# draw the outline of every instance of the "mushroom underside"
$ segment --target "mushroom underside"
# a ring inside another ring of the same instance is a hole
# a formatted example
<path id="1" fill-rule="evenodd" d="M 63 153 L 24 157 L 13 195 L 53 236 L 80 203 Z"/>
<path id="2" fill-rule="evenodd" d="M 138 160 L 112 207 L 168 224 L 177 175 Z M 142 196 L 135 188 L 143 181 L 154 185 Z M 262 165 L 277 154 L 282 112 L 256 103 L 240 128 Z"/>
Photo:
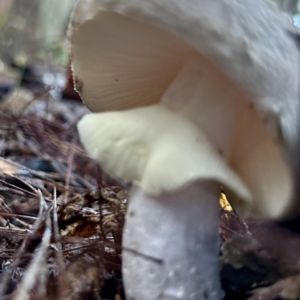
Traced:
<path id="1" fill-rule="evenodd" d="M 241 214 L 245 215 L 250 211 L 257 217 L 280 218 L 285 214 L 290 206 L 292 190 L 292 181 L 290 171 L 276 138 L 279 134 L 271 130 L 264 120 L 264 115 L 257 110 L 249 95 L 241 91 L 240 87 L 217 68 L 212 62 L 178 38 L 153 26 L 114 13 L 99 10 L 93 19 L 85 21 L 78 27 L 74 26 L 72 37 L 73 48 L 72 52 L 74 73 L 81 84 L 80 92 L 87 106 L 93 111 L 113 110 L 113 112 L 102 113 L 92 116 L 86 116 L 79 124 L 81 139 L 87 150 L 104 168 L 111 175 L 129 181 L 137 180 L 142 182 L 151 158 L 160 156 L 155 170 L 151 180 L 163 182 L 159 187 L 156 183 L 141 184 L 146 188 L 152 186 L 154 194 L 167 189 L 177 190 L 196 180 L 212 179 L 227 188 L 232 195 L 232 203 Z M 184 171 L 178 167 L 172 175 L 160 176 L 161 168 L 171 170 L 177 158 L 181 156 L 183 161 L 189 159 L 192 143 L 187 143 L 184 137 L 175 134 L 171 139 L 177 139 L 177 149 L 170 150 L 167 145 L 163 145 L 164 150 L 157 148 L 159 143 L 154 146 L 148 134 L 149 130 L 158 136 L 165 132 L 171 132 L 176 118 L 160 122 L 158 115 L 153 114 L 153 106 L 158 104 L 192 123 L 204 137 L 203 142 L 209 144 L 210 152 L 205 156 L 199 150 L 197 163 L 193 163 L 201 172 L 189 167 Z M 203 173 L 211 174 L 216 161 L 224 169 L 219 174 L 203 176 Z M 233 174 L 238 180 L 228 180 L 227 173 Z M 173 182 L 167 187 L 164 182 L 168 181 Z"/>

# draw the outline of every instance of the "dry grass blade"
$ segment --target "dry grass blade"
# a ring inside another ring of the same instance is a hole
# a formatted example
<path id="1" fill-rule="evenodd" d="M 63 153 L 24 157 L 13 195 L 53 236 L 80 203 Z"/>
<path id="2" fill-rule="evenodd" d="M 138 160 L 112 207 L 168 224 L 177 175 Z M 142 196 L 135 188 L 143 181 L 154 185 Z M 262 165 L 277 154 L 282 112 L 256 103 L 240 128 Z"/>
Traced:
<path id="1" fill-rule="evenodd" d="M 59 228 L 58 222 L 57 209 L 57 196 L 56 189 L 54 189 L 53 206 L 53 222 L 54 240 L 56 249 L 55 250 L 55 254 L 57 262 L 57 266 L 58 272 L 57 271 L 58 283 L 58 299 L 60 299 L 62 294 L 64 283 L 64 279 L 62 275 L 65 269 L 63 254 Z"/>
<path id="2" fill-rule="evenodd" d="M 5 293 L 8 282 L 8 281 L 14 270 L 18 264 L 22 255 L 26 250 L 26 248 L 32 238 L 33 239 L 36 235 L 38 230 L 45 219 L 46 216 L 44 215 L 43 214 L 45 204 L 44 199 L 40 193 L 40 208 L 39 213 L 30 233 L 26 236 L 22 243 L 20 247 L 12 259 L 13 262 L 10 265 L 6 271 L 1 279 L 0 288 L 0 299 L 4 298 Z"/>
<path id="3" fill-rule="evenodd" d="M 45 227 L 43 235 L 41 244 L 36 250 L 33 256 L 33 259 L 29 266 L 24 274 L 24 278 L 20 284 L 15 295 L 11 298 L 14 300 L 29 300 L 31 297 L 30 293 L 35 286 L 37 287 L 37 296 L 41 299 L 46 296 L 46 283 L 48 274 L 47 274 L 45 266 L 47 262 L 46 259 L 46 254 L 50 243 L 51 233 L 51 223 L 50 212 L 45 202 L 42 204 L 47 211 L 47 214 L 45 222 Z"/>
<path id="4" fill-rule="evenodd" d="M 102 173 L 99 167 L 87 156 L 79 142 L 75 123 L 87 110 L 79 103 L 59 102 L 48 97 L 42 91 L 19 116 L 1 112 L 0 141 L 1 152 L 0 165 L 4 171 L 0 175 L 0 299 L 57 299 L 61 300 L 72 299 L 115 299 L 116 295 L 121 295 L 122 287 L 121 275 L 120 238 L 126 206 L 125 196 L 121 192 L 121 188 L 112 187 L 102 180 Z M 49 209 L 45 213 L 45 202 L 52 208 L 50 217 L 52 224 L 49 231 Z M 39 264 L 39 270 L 35 267 Z"/>

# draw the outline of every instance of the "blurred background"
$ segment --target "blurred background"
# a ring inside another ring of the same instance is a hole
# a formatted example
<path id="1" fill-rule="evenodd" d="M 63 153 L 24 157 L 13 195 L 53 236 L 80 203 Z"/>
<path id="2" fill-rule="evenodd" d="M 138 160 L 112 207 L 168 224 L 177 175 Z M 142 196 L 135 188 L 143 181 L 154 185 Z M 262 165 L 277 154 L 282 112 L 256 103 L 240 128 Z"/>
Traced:
<path id="1" fill-rule="evenodd" d="M 281 9 L 291 15 L 293 19 L 294 23 L 295 26 L 300 27 L 300 1 L 296 0 L 272 0 L 276 2 L 280 9 Z"/>
<path id="2" fill-rule="evenodd" d="M 66 50 L 65 37 L 70 11 L 76 0 L 0 0 L 0 38 L 1 42 L 0 53 L 1 58 L 7 60 L 14 60 L 18 63 L 23 64 L 26 62 L 38 61 L 48 62 L 54 64 L 62 65 L 67 63 L 67 54 Z"/>
<path id="3" fill-rule="evenodd" d="M 42 86 L 51 87 L 51 95 L 58 99 L 63 97 L 73 99 L 79 99 L 78 95 L 73 92 L 72 82 L 69 71 L 68 50 L 66 35 L 69 19 L 72 7 L 77 0 L 0 0 L 0 100 L 4 97 L 16 87 L 21 86 L 31 90 L 33 92 L 39 90 Z M 64 95 L 64 89 L 66 89 L 66 95 Z"/>

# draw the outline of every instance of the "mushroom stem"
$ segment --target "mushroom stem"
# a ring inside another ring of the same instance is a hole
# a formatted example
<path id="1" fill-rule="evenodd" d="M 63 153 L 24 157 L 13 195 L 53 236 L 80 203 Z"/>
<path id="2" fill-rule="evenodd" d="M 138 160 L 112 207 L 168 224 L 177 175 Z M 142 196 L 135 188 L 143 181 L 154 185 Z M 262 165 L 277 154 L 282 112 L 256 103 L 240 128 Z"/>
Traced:
<path id="1" fill-rule="evenodd" d="M 218 200 L 219 196 L 219 185 L 211 182 L 196 182 L 181 190 L 154 197 L 147 196 L 140 188 L 136 187 L 132 191 L 128 209 L 123 237 L 123 269 L 124 281 L 127 299 L 159 300 L 203 300 L 219 300 L 221 292 L 219 276 L 218 256 L 219 248 L 219 236 L 218 232 L 219 218 Z"/>

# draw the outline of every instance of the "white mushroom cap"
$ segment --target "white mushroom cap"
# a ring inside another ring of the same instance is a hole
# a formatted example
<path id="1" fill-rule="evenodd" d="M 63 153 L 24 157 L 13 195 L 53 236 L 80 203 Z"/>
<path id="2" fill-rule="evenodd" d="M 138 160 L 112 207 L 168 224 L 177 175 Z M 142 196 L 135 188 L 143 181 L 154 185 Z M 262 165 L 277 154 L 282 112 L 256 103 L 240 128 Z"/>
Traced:
<path id="1" fill-rule="evenodd" d="M 234 203 L 243 214 L 251 209 L 253 213 L 262 217 L 279 218 L 291 208 L 293 191 L 292 168 L 288 157 L 295 147 L 297 139 L 299 102 L 298 97 L 299 70 L 297 66 L 299 59 L 296 43 L 288 33 L 288 27 L 273 6 L 265 0 L 230 0 L 224 1 L 199 0 L 195 1 L 155 0 L 150 1 L 130 0 L 80 0 L 74 10 L 71 31 L 71 53 L 76 86 L 87 106 L 94 112 L 131 109 L 123 112 L 114 112 L 87 116 L 78 124 L 81 138 L 89 153 L 112 175 L 128 180 L 138 180 L 148 193 L 158 193 L 169 188 L 175 190 L 187 185 L 192 181 L 212 179 L 227 187 L 233 195 Z M 194 148 L 192 140 L 200 135 L 204 143 L 198 148 Z M 163 167 L 168 172 L 162 181 L 160 176 Z M 151 181 L 147 180 L 148 170 L 152 170 Z M 193 165 L 190 160 L 193 155 L 198 158 Z M 187 164 L 179 169 L 181 161 Z M 87 10 L 89 14 L 82 14 L 82 9 Z M 223 158 L 218 154 L 221 148 Z M 139 151 L 148 154 L 140 156 Z M 178 163 L 178 169 L 171 168 Z M 183 118 L 189 123 L 186 127 Z M 187 135 L 187 127 L 191 135 Z M 172 153 L 173 159 L 168 160 Z"/>

